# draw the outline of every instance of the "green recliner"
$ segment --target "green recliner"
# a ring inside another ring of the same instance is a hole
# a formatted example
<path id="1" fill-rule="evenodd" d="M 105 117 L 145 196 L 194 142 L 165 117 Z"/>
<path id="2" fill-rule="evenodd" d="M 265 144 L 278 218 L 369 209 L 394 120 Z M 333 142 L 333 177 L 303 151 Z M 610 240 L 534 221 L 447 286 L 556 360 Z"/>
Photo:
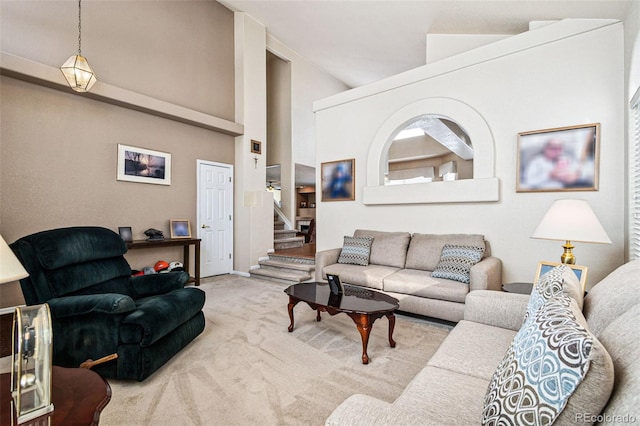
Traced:
<path id="1" fill-rule="evenodd" d="M 174 272 L 131 277 L 131 267 L 123 256 L 127 250 L 126 245 L 118 234 L 108 229 L 99 227 L 70 227 L 40 232 L 22 238 L 10 245 L 30 276 L 19 281 L 27 305 L 47 303 L 51 311 L 53 330 L 53 364 L 65 367 L 77 367 L 88 359 L 95 360 L 114 353 L 119 354 L 117 359 L 97 365 L 92 369 L 104 377 L 142 381 L 162 366 L 203 331 L 205 322 L 202 310 L 205 300 L 205 293 L 196 287 L 184 287 L 189 277 L 186 272 Z"/>

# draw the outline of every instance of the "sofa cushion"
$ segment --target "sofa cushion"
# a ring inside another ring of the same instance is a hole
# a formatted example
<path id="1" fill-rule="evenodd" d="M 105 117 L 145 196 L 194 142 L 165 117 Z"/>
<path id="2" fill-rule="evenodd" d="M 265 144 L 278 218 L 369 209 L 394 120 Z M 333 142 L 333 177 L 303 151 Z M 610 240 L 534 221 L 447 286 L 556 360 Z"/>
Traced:
<path id="1" fill-rule="evenodd" d="M 369 260 L 371 264 L 395 267 L 396 268 L 404 268 L 406 260 L 407 250 L 411 238 L 411 234 L 407 232 L 388 232 L 368 230 L 361 230 L 359 229 L 354 232 L 354 237 L 373 237 L 373 242 L 371 246 L 371 252 Z"/>
<path id="2" fill-rule="evenodd" d="M 362 419 L 356 424 L 399 425 L 474 425 L 479 423 L 487 381 L 485 380 L 428 365 L 417 374 L 394 403 L 396 413 L 406 412 L 415 414 L 414 418 L 403 421 L 402 413 L 382 422 L 370 421 L 374 419 Z M 419 423 L 415 422 L 415 417 L 422 418 Z"/>
<path id="3" fill-rule="evenodd" d="M 399 270 L 400 269 L 391 267 L 371 264 L 365 267 L 357 265 L 336 263 L 323 268 L 323 274 L 331 274 L 338 275 L 342 283 L 357 285 L 383 290 L 383 279 Z"/>
<path id="4" fill-rule="evenodd" d="M 462 320 L 454 327 L 435 353 L 428 362 L 429 366 L 437 367 L 484 380 L 488 384 L 495 370 L 502 360 L 505 352 L 510 345 L 515 335 L 516 331 L 478 323 L 470 321 Z"/>
<path id="5" fill-rule="evenodd" d="M 472 266 L 479 262 L 482 258 L 484 250 L 484 246 L 465 246 L 461 245 L 445 244 L 442 250 L 440 261 L 432 273 L 432 277 L 437 278 L 444 278 L 457 281 L 468 284 L 470 281 L 470 271 Z"/>
<path id="6" fill-rule="evenodd" d="M 343 242 L 343 246 L 338 259 L 338 263 L 359 265 L 363 266 L 367 266 L 369 263 L 370 252 L 373 239 L 372 237 L 356 237 L 344 236 Z"/>
<path id="7" fill-rule="evenodd" d="M 384 283 L 383 290 L 396 293 L 455 302 L 464 303 L 466 297 L 469 292 L 469 286 L 459 282 L 446 279 L 437 278 L 433 278 L 430 272 L 410 269 L 402 269 L 384 278 Z"/>
<path id="8" fill-rule="evenodd" d="M 452 244 L 481 247 L 485 248 L 484 236 L 476 234 L 425 234 L 413 233 L 407 254 L 406 263 L 406 268 L 433 271 L 437 266 L 440 260 L 442 250 L 445 244 Z"/>
<path id="9" fill-rule="evenodd" d="M 586 323 L 575 301 L 563 293 L 547 300 L 522 326 L 495 372 L 487 390 L 483 412 L 483 424 L 551 424 L 557 420 L 559 424 L 571 424 L 581 415 L 592 413 L 598 414 L 608 399 L 613 385 L 613 370 L 610 357 L 595 337 L 585 328 Z"/>
<path id="10" fill-rule="evenodd" d="M 590 290 L 584 301 L 584 314 L 593 333 L 597 336 L 613 322 L 618 320 L 618 318 L 634 306 L 640 304 L 640 291 L 638 291 L 638 277 L 640 277 L 640 259 L 626 263 L 616 269 L 594 286 Z M 635 288 L 635 291 L 629 291 L 630 288 Z"/>

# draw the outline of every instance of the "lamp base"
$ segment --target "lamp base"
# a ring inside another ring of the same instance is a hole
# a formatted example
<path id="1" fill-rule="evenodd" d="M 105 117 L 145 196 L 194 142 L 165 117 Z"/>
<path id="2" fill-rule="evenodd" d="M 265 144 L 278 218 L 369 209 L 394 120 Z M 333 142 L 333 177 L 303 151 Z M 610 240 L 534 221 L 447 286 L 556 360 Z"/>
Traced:
<path id="1" fill-rule="evenodd" d="M 562 246 L 564 250 L 563 254 L 561 256 L 561 262 L 565 264 L 575 264 L 576 260 L 575 256 L 573 255 L 572 250 L 574 247 L 571 243 L 571 242 L 567 240 L 565 244 Z"/>

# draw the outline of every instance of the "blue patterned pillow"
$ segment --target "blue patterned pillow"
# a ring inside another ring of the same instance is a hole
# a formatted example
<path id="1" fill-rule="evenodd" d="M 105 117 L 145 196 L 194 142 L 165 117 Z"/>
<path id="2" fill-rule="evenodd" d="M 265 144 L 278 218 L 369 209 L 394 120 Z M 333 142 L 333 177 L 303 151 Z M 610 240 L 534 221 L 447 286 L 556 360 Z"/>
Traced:
<path id="1" fill-rule="evenodd" d="M 566 406 L 569 398 L 576 390 L 585 377 L 590 366 L 590 355 L 595 339 L 578 321 L 571 308 L 571 299 L 563 293 L 547 300 L 523 325 L 514 338 L 503 359 L 494 373 L 485 395 L 482 425 L 514 424 L 519 425 L 549 425 L 553 423 Z"/>
<path id="2" fill-rule="evenodd" d="M 373 237 L 356 237 L 344 236 L 343 246 L 337 263 L 348 264 L 353 264 L 363 266 L 368 266 Z"/>
<path id="3" fill-rule="evenodd" d="M 483 258 L 484 251 L 484 247 L 480 247 L 459 245 L 445 244 L 442 250 L 440 260 L 434 271 L 432 272 L 431 276 L 437 278 L 443 278 L 457 281 L 468 284 L 470 283 L 470 269 Z"/>

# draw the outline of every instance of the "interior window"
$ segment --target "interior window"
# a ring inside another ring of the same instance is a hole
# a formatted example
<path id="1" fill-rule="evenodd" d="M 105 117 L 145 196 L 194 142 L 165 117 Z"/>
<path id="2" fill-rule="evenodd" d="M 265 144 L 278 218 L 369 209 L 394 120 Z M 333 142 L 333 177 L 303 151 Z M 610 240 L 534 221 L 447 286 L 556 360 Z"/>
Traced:
<path id="1" fill-rule="evenodd" d="M 393 134 L 393 141 L 388 148 L 384 181 L 384 185 L 394 185 L 415 183 L 464 179 L 473 179 L 473 164 L 474 152 L 470 139 L 464 129 L 454 121 L 446 117 L 432 114 L 427 114 L 413 118 L 398 128 Z"/>

